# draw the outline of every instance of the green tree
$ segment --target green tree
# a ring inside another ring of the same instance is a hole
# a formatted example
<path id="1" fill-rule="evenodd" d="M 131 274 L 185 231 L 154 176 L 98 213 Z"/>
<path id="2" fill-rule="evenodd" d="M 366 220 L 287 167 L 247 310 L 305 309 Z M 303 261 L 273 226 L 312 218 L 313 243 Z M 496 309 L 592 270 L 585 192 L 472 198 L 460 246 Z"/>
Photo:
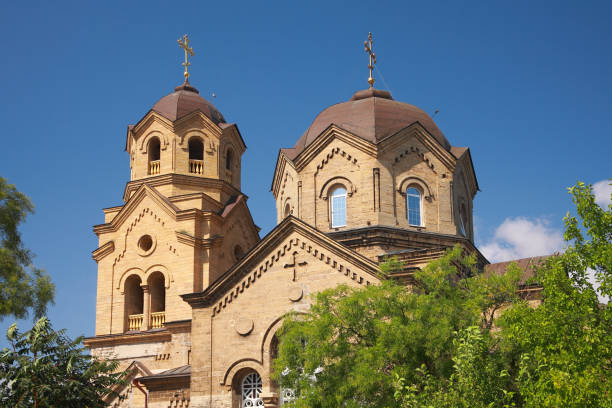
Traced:
<path id="1" fill-rule="evenodd" d="M 359 289 L 342 286 L 318 293 L 308 314 L 288 317 L 280 332 L 280 341 L 274 376 L 282 387 L 293 388 L 298 396 L 295 407 L 397 407 L 395 390 L 410 390 L 402 401 L 406 407 L 442 406 L 499 406 L 505 400 L 504 385 L 508 380 L 498 362 L 502 361 L 499 353 L 494 351 L 494 339 L 490 332 L 490 311 L 515 300 L 521 272 L 514 266 L 509 273 L 501 277 L 472 276 L 475 258 L 463 256 L 461 248 L 457 247 L 415 274 L 415 290 L 386 279 L 381 284 Z M 444 405 L 446 399 L 443 392 L 452 389 L 471 391 L 463 405 Z M 397 261 L 392 259 L 380 268 L 384 271 L 397 270 Z M 497 359 L 485 360 L 476 357 L 488 356 L 492 351 Z"/>
<path id="2" fill-rule="evenodd" d="M 569 245 L 563 254 L 548 259 L 544 266 L 537 270 L 535 279 L 542 287 L 542 303 L 535 309 L 523 303 L 514 306 L 505 311 L 497 322 L 501 328 L 499 335 L 501 348 L 507 356 L 523 407 L 612 407 L 612 312 L 609 306 L 601 304 L 597 296 L 610 296 L 612 263 L 612 205 L 605 210 L 596 204 L 590 186 L 579 182 L 576 186 L 569 189 L 576 207 L 577 217 L 569 214 L 565 217 L 565 238 Z M 600 285 L 596 290 L 586 277 L 593 272 Z"/>
<path id="3" fill-rule="evenodd" d="M 33 310 L 35 317 L 39 317 L 45 314 L 47 305 L 53 301 L 55 289 L 48 276 L 40 269 L 33 267 L 31 252 L 24 247 L 21 238 L 18 227 L 24 221 L 27 214 L 33 212 L 33 206 L 28 197 L 16 190 L 15 186 L 8 184 L 4 178 L 0 177 L 0 321 L 3 317 L 12 316 L 19 318 L 26 317 L 29 310 Z"/>
<path id="4" fill-rule="evenodd" d="M 541 303 L 536 307 L 516 295 L 522 272 L 512 263 L 503 275 L 471 275 L 473 259 L 461 257 L 461 249 L 456 248 L 415 275 L 414 291 L 389 281 L 363 289 L 354 289 L 344 286 L 319 293 L 308 314 L 290 316 L 280 332 L 279 354 L 275 364 L 275 377 L 281 386 L 295 389 L 298 399 L 293 403 L 297 407 L 393 407 L 399 405 L 403 408 L 532 407 L 612 407 L 612 311 L 608 304 L 602 304 L 600 299 L 612 295 L 612 205 L 602 209 L 595 202 L 591 187 L 580 182 L 569 190 L 576 207 L 576 216 L 565 216 L 565 236 L 568 246 L 564 253 L 549 258 L 537 268 L 532 282 L 542 286 Z M 402 267 L 396 259 L 380 265 L 384 276 Z M 593 274 L 598 284 L 595 288 L 588 279 Z"/>
<path id="5" fill-rule="evenodd" d="M 55 332 L 47 318 L 43 317 L 38 320 L 30 331 L 19 333 L 15 323 L 7 331 L 7 338 L 11 346 L 0 351 L 0 406 L 19 408 L 33 407 L 40 408 L 62 407 L 87 408 L 106 407 L 105 399 L 110 396 L 116 396 L 115 387 L 124 383 L 123 374 L 116 372 L 117 362 L 101 361 L 91 356 L 81 345 L 82 337 L 73 341 L 67 338 L 63 330 Z"/>

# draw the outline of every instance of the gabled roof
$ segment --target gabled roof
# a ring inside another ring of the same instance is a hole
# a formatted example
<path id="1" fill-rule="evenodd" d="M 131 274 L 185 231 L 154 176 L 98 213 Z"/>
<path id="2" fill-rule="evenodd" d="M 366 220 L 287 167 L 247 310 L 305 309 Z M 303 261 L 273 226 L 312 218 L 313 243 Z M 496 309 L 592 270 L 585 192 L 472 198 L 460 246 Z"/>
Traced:
<path id="1" fill-rule="evenodd" d="M 170 378 L 185 377 L 189 377 L 191 373 L 191 365 L 185 365 L 178 367 L 174 368 L 155 374 L 151 374 L 141 377 L 135 379 L 139 381 L 144 382 L 148 380 L 165 379 Z"/>
<path id="2" fill-rule="evenodd" d="M 290 215 L 279 224 L 238 262 L 203 291 L 199 292 L 181 295 L 184 300 L 193 306 L 210 306 L 227 293 L 234 290 L 235 285 L 249 274 L 255 266 L 267 257 L 281 251 L 277 246 L 292 233 L 297 231 L 322 247 L 327 251 L 357 266 L 371 277 L 372 281 L 380 281 L 378 264 L 335 241 L 323 233 L 301 220 Z"/>
<path id="3" fill-rule="evenodd" d="M 480 191 L 476 174 L 471 156 L 470 148 L 466 147 L 459 147 L 451 146 L 451 153 L 456 157 L 458 161 L 465 161 L 467 165 L 467 169 L 469 172 L 471 180 L 470 179 L 470 184 L 472 184 L 472 194 L 475 195 L 477 191 Z"/>
<path id="4" fill-rule="evenodd" d="M 516 263 L 517 265 L 524 273 L 521 283 L 525 283 L 530 278 L 534 276 L 537 268 L 543 265 L 545 261 L 553 255 L 547 255 L 543 256 L 537 256 L 524 258 L 489 264 L 485 268 L 485 275 L 491 274 L 495 274 L 499 275 L 503 274 L 511 263 Z"/>
<path id="5" fill-rule="evenodd" d="M 146 183 L 143 183 L 133 195 L 129 199 L 110 223 L 101 224 L 94 226 L 94 232 L 97 234 L 112 231 L 116 231 L 138 204 L 146 197 L 150 197 L 167 213 L 172 216 L 176 217 L 176 214 L 181 211 L 178 207 L 161 194 L 155 189 L 151 187 Z"/>

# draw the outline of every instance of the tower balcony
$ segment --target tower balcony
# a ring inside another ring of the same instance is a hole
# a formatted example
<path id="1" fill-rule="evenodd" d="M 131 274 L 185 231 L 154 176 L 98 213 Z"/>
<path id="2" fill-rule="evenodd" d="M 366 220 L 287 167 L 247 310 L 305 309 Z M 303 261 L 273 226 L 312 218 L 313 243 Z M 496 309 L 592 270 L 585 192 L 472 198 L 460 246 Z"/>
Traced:
<path id="1" fill-rule="evenodd" d="M 189 159 L 189 172 L 193 174 L 203 175 L 204 171 L 204 162 L 203 160 Z"/>
<path id="2" fill-rule="evenodd" d="M 150 161 L 149 166 L 149 175 L 156 175 L 160 173 L 160 160 L 156 160 L 154 161 Z"/>
<path id="3" fill-rule="evenodd" d="M 128 316 L 128 331 L 143 331 L 147 330 L 152 329 L 162 328 L 165 322 L 165 311 L 161 311 L 159 312 L 153 312 L 150 314 L 149 325 L 151 327 L 146 327 L 144 316 L 144 314 L 134 314 Z"/>
<path id="4" fill-rule="evenodd" d="M 128 318 L 128 330 L 131 331 L 137 330 L 141 330 L 143 323 L 144 315 L 142 314 L 137 314 L 133 315 L 129 315 Z"/>
<path id="5" fill-rule="evenodd" d="M 154 329 L 161 328 L 165 322 L 165 311 L 161 311 L 159 312 L 155 312 L 151 313 L 151 328 Z"/>

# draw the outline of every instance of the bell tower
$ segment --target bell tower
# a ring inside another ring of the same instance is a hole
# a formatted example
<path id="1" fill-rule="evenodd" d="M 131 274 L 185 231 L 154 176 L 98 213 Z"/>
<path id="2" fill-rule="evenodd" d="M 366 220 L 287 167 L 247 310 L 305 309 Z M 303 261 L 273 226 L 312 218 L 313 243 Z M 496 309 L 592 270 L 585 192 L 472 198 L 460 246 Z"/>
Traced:
<path id="1" fill-rule="evenodd" d="M 185 53 L 185 82 L 162 98 L 134 125 L 128 126 L 126 148 L 129 155 L 131 174 L 123 195 L 124 204 L 104 209 L 104 223 L 93 227 L 99 239 L 99 248 L 92 253 L 98 264 L 98 281 L 96 335 L 104 335 L 141 332 L 145 333 L 164 328 L 173 322 L 191 320 L 191 309 L 179 296 L 183 294 L 202 291 L 225 272 L 259 241 L 259 229 L 254 223 L 247 205 L 247 198 L 241 191 L 241 158 L 246 146 L 237 126 L 227 122 L 222 114 L 189 83 L 188 59 L 193 53 L 186 35 L 179 42 Z"/>
<path id="2" fill-rule="evenodd" d="M 198 90 L 187 82 L 175 88 L 173 93 L 165 96 L 155 103 L 152 108 L 137 124 L 128 126 L 126 148 L 130 156 L 131 180 L 128 193 L 133 191 L 135 186 L 143 182 L 155 182 L 158 187 L 166 193 L 203 191 L 222 200 L 239 191 L 241 186 L 241 157 L 247 148 L 236 125 L 227 123 L 221 113 L 209 102 L 200 96 Z M 214 188 L 211 183 L 213 179 L 219 181 Z"/>

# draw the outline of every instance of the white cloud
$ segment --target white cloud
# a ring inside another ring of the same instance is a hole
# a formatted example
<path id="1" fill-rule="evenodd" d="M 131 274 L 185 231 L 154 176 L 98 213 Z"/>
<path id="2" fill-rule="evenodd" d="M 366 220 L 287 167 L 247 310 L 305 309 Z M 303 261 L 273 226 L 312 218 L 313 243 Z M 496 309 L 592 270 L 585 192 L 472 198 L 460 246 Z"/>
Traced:
<path id="1" fill-rule="evenodd" d="M 597 182 L 592 186 L 595 197 L 595 202 L 600 206 L 605 209 L 612 203 L 611 197 L 612 189 L 611 180 L 603 180 L 598 182 Z"/>
<path id="2" fill-rule="evenodd" d="M 492 262 L 500 262 L 528 257 L 544 255 L 548 255 L 563 249 L 564 243 L 561 231 L 551 227 L 546 219 L 538 218 L 532 220 L 525 217 L 506 218 L 500 226 L 496 228 L 493 238 L 488 242 L 480 247 L 481 252 Z"/>

